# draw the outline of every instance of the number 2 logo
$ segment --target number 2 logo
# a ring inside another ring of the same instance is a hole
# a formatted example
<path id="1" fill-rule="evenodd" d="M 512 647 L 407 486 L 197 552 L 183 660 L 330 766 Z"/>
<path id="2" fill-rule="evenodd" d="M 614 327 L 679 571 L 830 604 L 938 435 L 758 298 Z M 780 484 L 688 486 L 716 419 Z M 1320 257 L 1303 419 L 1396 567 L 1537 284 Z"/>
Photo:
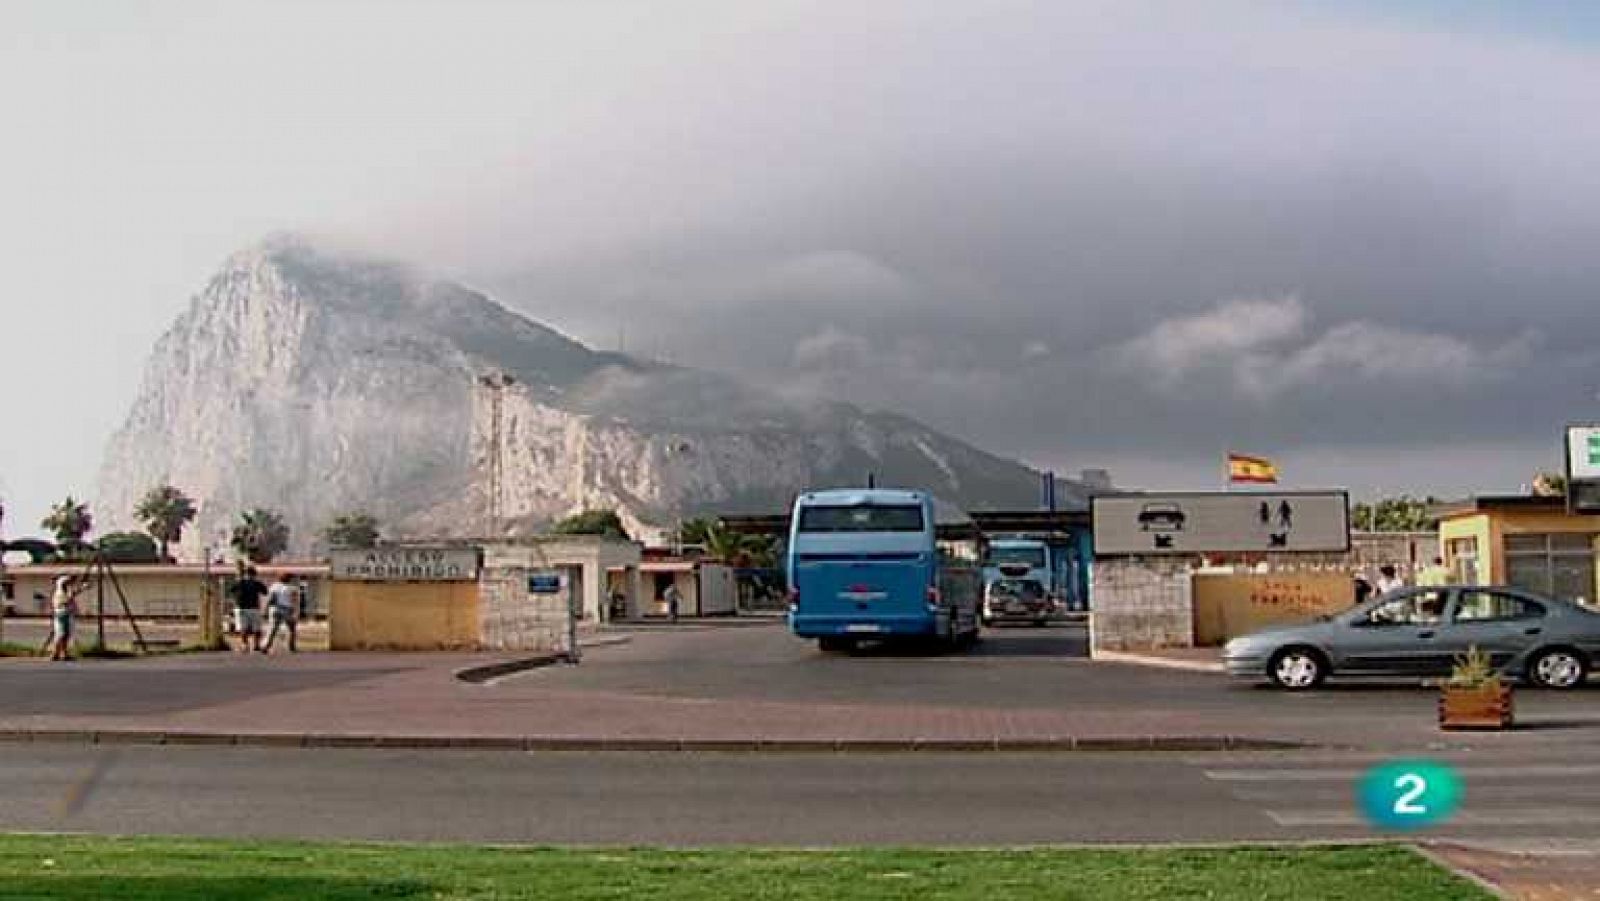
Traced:
<path id="1" fill-rule="evenodd" d="M 1395 780 L 1394 788 L 1403 792 L 1395 799 L 1392 810 L 1396 816 L 1426 816 L 1429 811 L 1425 805 L 1415 803 L 1427 793 L 1428 783 L 1422 776 L 1412 772 L 1407 772 Z"/>
<path id="2" fill-rule="evenodd" d="M 1464 792 L 1462 782 L 1454 769 L 1442 763 L 1426 760 L 1398 760 L 1377 765 L 1368 771 L 1358 785 L 1357 799 L 1361 810 L 1374 827 L 1391 830 L 1413 830 L 1445 822 L 1459 808 Z"/>

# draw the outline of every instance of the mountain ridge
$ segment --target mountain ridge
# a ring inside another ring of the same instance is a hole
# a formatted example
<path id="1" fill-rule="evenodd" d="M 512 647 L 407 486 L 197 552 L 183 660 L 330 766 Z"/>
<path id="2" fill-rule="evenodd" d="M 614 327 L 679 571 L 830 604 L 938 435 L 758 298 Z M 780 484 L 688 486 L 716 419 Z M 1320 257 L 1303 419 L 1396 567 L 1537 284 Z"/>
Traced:
<path id="1" fill-rule="evenodd" d="M 645 361 L 588 347 L 475 291 L 404 264 L 329 252 L 298 236 L 277 234 L 230 256 L 157 342 L 126 420 L 107 444 L 95 507 L 108 528 L 127 527 L 139 495 L 166 480 L 194 495 L 201 511 L 185 550 L 223 543 L 226 526 L 246 506 L 282 509 L 300 548 L 336 514 L 354 509 L 370 510 L 398 537 L 486 535 L 490 462 L 500 456 L 503 521 L 525 532 L 583 507 L 617 506 L 633 529 L 659 529 L 686 515 L 780 509 L 800 489 L 859 482 L 874 471 L 882 483 L 922 487 L 961 507 L 1034 506 L 1039 474 L 895 413 L 869 412 L 839 401 L 785 398 L 718 373 Z M 481 384 L 493 372 L 512 376 L 498 392 Z"/>

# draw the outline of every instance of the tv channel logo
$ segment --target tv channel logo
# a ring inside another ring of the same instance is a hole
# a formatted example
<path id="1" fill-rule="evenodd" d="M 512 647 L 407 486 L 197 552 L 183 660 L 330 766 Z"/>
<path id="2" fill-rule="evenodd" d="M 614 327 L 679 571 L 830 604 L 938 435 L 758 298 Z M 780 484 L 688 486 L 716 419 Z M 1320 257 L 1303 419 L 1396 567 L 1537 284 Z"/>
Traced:
<path id="1" fill-rule="evenodd" d="M 1358 793 L 1361 810 L 1371 824 L 1383 830 L 1410 831 L 1443 824 L 1457 811 L 1464 797 L 1464 783 L 1452 767 L 1438 762 L 1418 759 L 1393 761 L 1378 765 L 1369 770 L 1360 783 Z"/>

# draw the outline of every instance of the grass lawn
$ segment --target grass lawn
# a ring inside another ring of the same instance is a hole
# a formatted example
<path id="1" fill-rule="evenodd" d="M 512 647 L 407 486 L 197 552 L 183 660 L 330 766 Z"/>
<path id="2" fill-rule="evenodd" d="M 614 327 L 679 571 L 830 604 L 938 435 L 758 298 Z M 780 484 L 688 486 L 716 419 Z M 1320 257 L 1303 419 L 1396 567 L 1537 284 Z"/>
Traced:
<path id="1" fill-rule="evenodd" d="M 1349 899 L 1353 901 L 1479 899 L 1489 897 L 1402 847 L 1382 846 L 1305 849 L 960 851 L 879 849 L 825 851 L 733 850 L 571 850 L 436 846 L 398 846 L 0 835 L 0 899 L 131 898 L 171 901 L 238 899 L 650 899 L 916 899 L 1095 899 Z"/>

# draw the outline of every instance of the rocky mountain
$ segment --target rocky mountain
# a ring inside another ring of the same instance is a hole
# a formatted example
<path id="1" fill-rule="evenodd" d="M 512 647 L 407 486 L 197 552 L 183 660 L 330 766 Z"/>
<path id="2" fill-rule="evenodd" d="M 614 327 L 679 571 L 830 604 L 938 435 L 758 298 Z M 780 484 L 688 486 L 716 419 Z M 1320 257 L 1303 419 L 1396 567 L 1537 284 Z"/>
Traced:
<path id="1" fill-rule="evenodd" d="M 504 528 L 528 530 L 585 507 L 617 507 L 636 530 L 667 526 L 679 515 L 780 510 L 801 488 L 859 484 L 872 471 L 883 485 L 922 486 L 965 508 L 1033 506 L 1038 494 L 1038 474 L 896 415 L 863 411 L 848 404 L 783 399 L 725 376 L 595 351 L 459 285 L 427 278 L 406 266 L 336 255 L 293 236 L 278 236 L 231 257 L 157 343 L 132 410 L 106 450 L 95 511 L 105 530 L 128 525 L 139 495 L 167 479 L 197 498 L 201 512 L 187 549 L 217 543 L 240 509 L 258 504 L 283 511 L 302 548 L 335 514 L 358 509 L 371 511 L 397 536 L 479 536 Z M 499 487 L 499 526 L 490 530 L 490 488 Z"/>

